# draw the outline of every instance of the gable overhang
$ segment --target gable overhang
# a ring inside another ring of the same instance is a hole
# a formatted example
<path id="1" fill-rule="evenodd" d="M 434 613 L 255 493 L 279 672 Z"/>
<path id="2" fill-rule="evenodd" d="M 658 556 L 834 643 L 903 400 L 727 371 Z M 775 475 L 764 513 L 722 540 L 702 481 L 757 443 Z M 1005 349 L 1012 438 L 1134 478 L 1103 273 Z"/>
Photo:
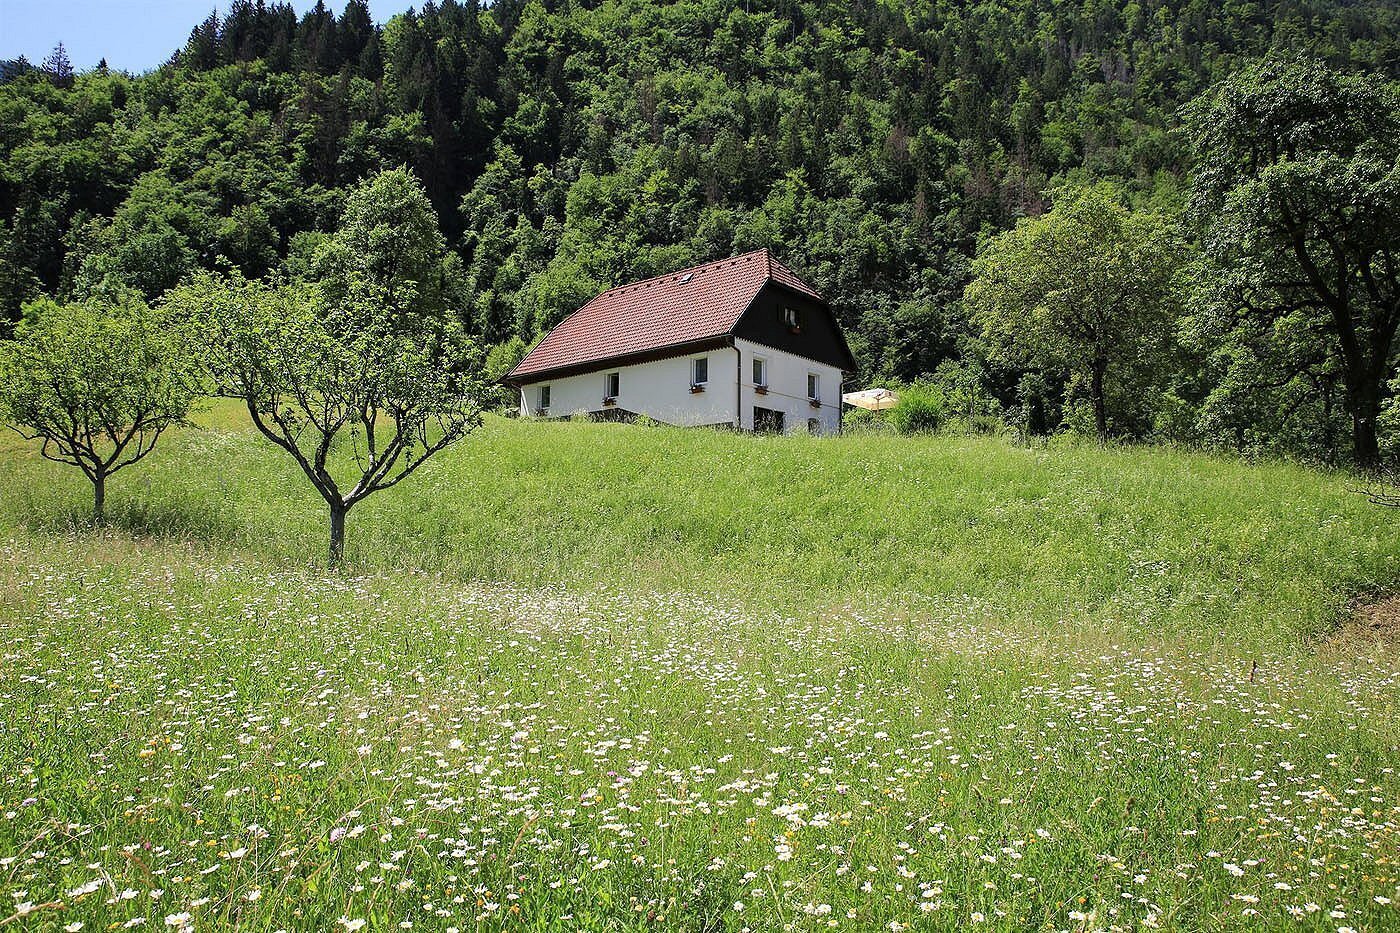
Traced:
<path id="1" fill-rule="evenodd" d="M 806 301 L 816 303 L 830 316 L 834 331 L 840 342 L 840 346 L 844 359 L 839 362 L 815 360 L 838 366 L 844 373 L 854 375 L 857 371 L 857 364 L 845 336 L 844 331 L 829 302 L 823 297 L 791 287 L 776 279 L 770 279 L 766 286 L 778 289 Z M 743 320 L 751 311 L 765 290 L 761 289 L 753 297 L 748 305 L 735 321 L 730 333 L 731 340 Z"/>

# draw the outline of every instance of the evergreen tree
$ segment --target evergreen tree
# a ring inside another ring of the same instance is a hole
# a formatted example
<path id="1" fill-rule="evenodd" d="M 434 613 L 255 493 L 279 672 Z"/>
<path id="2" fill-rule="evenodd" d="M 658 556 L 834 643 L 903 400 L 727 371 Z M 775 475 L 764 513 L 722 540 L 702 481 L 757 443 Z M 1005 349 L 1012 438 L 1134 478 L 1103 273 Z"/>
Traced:
<path id="1" fill-rule="evenodd" d="M 220 64 L 220 51 L 221 47 L 220 24 L 217 12 L 211 12 L 208 17 L 192 30 L 181 57 L 181 64 L 202 71 L 212 70 Z"/>
<path id="2" fill-rule="evenodd" d="M 42 64 L 41 69 L 55 86 L 62 88 L 68 88 L 73 85 L 75 72 L 63 43 L 59 42 Z"/>

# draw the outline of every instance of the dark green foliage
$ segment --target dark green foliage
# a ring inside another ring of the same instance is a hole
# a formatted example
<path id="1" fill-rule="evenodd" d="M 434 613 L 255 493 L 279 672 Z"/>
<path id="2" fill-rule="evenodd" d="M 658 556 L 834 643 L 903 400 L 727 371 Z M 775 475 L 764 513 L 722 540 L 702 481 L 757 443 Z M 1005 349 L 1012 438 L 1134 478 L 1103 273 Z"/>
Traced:
<path id="1" fill-rule="evenodd" d="M 1389 0 L 1299 0 L 1284 4 L 1204 4 L 1196 0 L 1067 4 L 930 0 L 902 4 L 613 0 L 584 4 L 440 0 L 375 26 L 363 0 L 296 11 L 287 3 L 235 0 L 222 16 L 203 20 L 169 63 L 139 78 L 97 69 L 64 82 L 21 61 L 0 65 L 0 302 L 11 319 L 24 298 L 132 287 L 152 298 L 193 270 L 234 266 L 252 277 L 278 267 L 292 275 L 315 275 L 318 232 L 336 229 L 350 189 L 363 178 L 401 166 L 420 179 L 451 255 L 443 265 L 442 295 L 484 345 L 532 339 L 599 288 L 758 246 L 770 246 L 831 298 L 861 364 L 860 381 L 912 378 L 979 358 L 960 300 L 978 240 L 1048 209 L 1051 191 L 1066 183 L 1113 179 L 1134 207 L 1174 215 L 1189 190 L 1190 140 L 1179 131 L 1181 107 L 1253 58 L 1272 53 L 1309 54 L 1337 70 L 1394 76 L 1400 65 L 1400 13 Z M 1005 366 L 982 374 L 999 404 L 1053 430 L 1062 420 L 1063 384 L 1034 399 L 1017 392 L 1025 373 Z M 1211 394 L 1197 366 L 1163 389 L 1195 408 Z M 1157 412 L 1150 405 L 1125 421 L 1131 434 L 1151 431 Z"/>
<path id="2" fill-rule="evenodd" d="M 68 88 L 72 86 L 74 80 L 75 72 L 64 46 L 60 41 L 40 67 L 50 81 L 57 87 Z"/>
<path id="3" fill-rule="evenodd" d="M 1191 126 L 1200 156 L 1194 179 L 1194 207 L 1210 220 L 1202 291 L 1214 302 L 1216 319 L 1205 325 L 1221 335 L 1214 361 L 1225 371 L 1216 392 L 1261 381 L 1240 376 L 1239 369 L 1257 366 L 1295 397 L 1294 405 L 1324 399 L 1323 429 L 1329 430 L 1333 407 L 1349 418 L 1354 457 L 1370 467 L 1379 461 L 1378 422 L 1394 371 L 1400 314 L 1400 89 L 1378 77 L 1342 75 L 1314 61 L 1288 63 L 1267 62 L 1245 69 L 1201 98 L 1193 108 Z"/>

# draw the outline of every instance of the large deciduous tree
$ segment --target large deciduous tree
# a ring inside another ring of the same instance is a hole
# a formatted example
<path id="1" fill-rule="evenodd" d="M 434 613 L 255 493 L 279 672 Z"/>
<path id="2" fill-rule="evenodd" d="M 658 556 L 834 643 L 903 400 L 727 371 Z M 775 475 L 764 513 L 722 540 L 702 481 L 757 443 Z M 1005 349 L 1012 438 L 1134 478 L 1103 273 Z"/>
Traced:
<path id="1" fill-rule="evenodd" d="M 1400 89 L 1376 76 L 1339 74 L 1313 61 L 1267 61 L 1245 68 L 1204 95 L 1191 109 L 1189 123 L 1198 158 L 1193 185 L 1193 209 L 1206 230 L 1207 295 L 1251 326 L 1313 334 L 1319 348 L 1339 363 L 1355 459 L 1361 466 L 1375 466 L 1379 457 L 1377 423 L 1395 367 L 1397 326 L 1400 322 Z M 1315 363 L 1314 354 L 1295 353 L 1291 356 Z"/>
<path id="2" fill-rule="evenodd" d="M 381 172 L 359 185 L 348 195 L 337 233 L 325 243 L 316 258 L 315 267 L 327 299 L 337 304 L 354 298 L 357 290 L 367 286 L 378 289 L 377 298 L 393 315 L 438 317 L 459 312 L 452 305 L 451 260 L 434 210 L 419 181 L 404 168 Z"/>
<path id="3" fill-rule="evenodd" d="M 1102 186 L 1064 193 L 1051 212 L 1019 222 L 1016 227 L 985 242 L 973 264 L 973 277 L 964 294 L 966 310 L 981 331 L 991 358 L 1012 366 L 1063 373 L 1078 383 L 1091 403 L 1099 440 L 1107 440 L 1111 427 L 1108 399 L 1110 381 L 1135 375 L 1160 360 L 1179 306 L 1176 279 L 1186 252 L 1171 223 L 1156 214 L 1129 210 L 1111 187 Z"/>
<path id="4" fill-rule="evenodd" d="M 41 442 L 40 455 L 52 461 L 78 467 L 93 485 L 95 519 L 100 523 L 105 517 L 106 482 L 111 475 L 149 455 L 164 430 L 186 420 L 197 384 L 193 359 L 183 335 L 139 301 L 131 299 L 61 305 L 45 300 L 30 304 L 13 340 L 0 342 L 0 414 L 24 437 Z"/>

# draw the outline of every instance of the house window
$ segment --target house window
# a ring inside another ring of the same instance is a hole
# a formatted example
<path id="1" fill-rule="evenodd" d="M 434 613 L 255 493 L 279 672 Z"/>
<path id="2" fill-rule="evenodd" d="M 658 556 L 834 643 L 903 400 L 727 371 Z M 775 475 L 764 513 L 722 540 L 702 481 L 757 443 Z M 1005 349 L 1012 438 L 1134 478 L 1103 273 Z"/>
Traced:
<path id="1" fill-rule="evenodd" d="M 817 435 L 821 434 L 821 421 L 817 418 L 809 418 L 807 421 L 807 426 L 809 434 L 813 435 Z"/>
<path id="2" fill-rule="evenodd" d="M 757 406 L 753 407 L 753 424 L 755 432 L 765 434 L 782 434 L 785 429 L 785 416 L 782 411 Z"/>
<path id="3" fill-rule="evenodd" d="M 605 386 L 604 395 L 605 401 L 611 401 L 616 399 L 619 394 L 620 388 L 620 372 L 612 372 L 605 375 Z"/>
<path id="4" fill-rule="evenodd" d="M 692 360 L 691 375 L 691 382 L 692 386 L 696 387 L 705 385 L 708 381 L 708 357 L 700 357 Z"/>
<path id="5" fill-rule="evenodd" d="M 550 406 L 551 396 L 551 387 L 546 385 L 539 387 L 538 394 L 538 413 L 543 415 L 547 413 Z"/>
<path id="6" fill-rule="evenodd" d="M 820 397 L 819 375 L 815 373 L 809 373 L 807 377 L 807 391 L 809 400 L 818 401 Z"/>
<path id="7" fill-rule="evenodd" d="M 767 368 L 765 359 L 758 357 L 754 357 L 752 361 L 752 367 L 753 385 L 760 387 L 766 387 L 768 383 L 767 380 Z"/>
<path id="8" fill-rule="evenodd" d="M 800 331 L 801 319 L 800 309 L 790 306 L 786 306 L 782 308 L 782 317 L 784 325 L 792 332 Z"/>

